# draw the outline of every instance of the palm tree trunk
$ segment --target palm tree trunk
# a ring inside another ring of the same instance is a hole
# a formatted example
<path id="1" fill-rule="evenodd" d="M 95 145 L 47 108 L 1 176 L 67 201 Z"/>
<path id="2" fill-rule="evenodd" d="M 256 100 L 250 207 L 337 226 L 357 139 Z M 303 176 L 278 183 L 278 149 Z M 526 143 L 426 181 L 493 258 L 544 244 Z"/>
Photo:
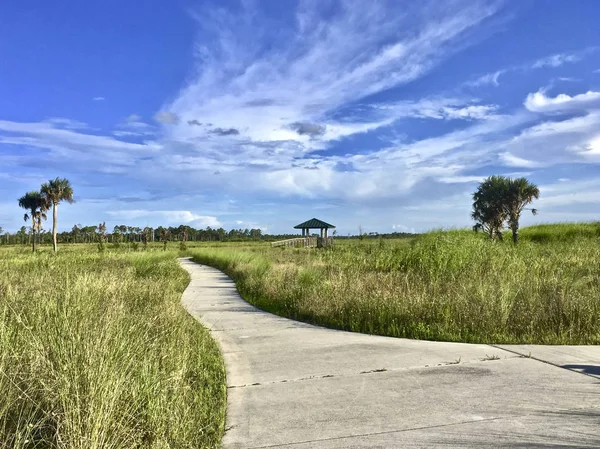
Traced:
<path id="1" fill-rule="evenodd" d="M 53 201 L 53 228 L 52 232 L 53 236 L 53 249 L 56 254 L 57 250 L 57 203 Z"/>
<path id="2" fill-rule="evenodd" d="M 512 232 L 513 242 L 515 245 L 518 244 L 518 233 L 519 227 L 518 223 L 514 223 L 511 227 L 512 228 Z"/>
<path id="3" fill-rule="evenodd" d="M 32 252 L 35 252 L 36 247 L 35 236 L 35 219 L 33 216 L 32 221 Z M 34 215 L 33 213 L 32 215 Z"/>

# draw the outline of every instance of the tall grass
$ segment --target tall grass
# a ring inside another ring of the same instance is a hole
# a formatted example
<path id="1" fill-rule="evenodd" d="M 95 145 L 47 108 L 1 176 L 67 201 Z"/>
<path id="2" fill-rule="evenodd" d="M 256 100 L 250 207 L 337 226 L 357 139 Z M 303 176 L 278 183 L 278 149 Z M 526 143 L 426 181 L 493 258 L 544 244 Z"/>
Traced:
<path id="1" fill-rule="evenodd" d="M 29 255 L 12 249 L 0 251 L 0 447 L 13 448 L 108 449 L 135 448 L 217 448 L 223 430 L 225 407 L 225 371 L 218 349 L 206 330 L 185 313 L 180 305 L 181 293 L 189 281 L 188 276 L 177 264 L 174 252 L 100 254 L 90 245 L 86 251 L 62 249 L 57 256 L 46 254 Z"/>
<path id="2" fill-rule="evenodd" d="M 262 248 L 240 250 L 233 248 L 221 249 L 209 248 L 193 251 L 194 260 L 221 268 L 234 279 L 242 295 L 260 308 L 285 316 L 317 324 L 353 331 L 409 338 L 488 343 L 599 344 L 600 337 L 600 239 L 593 234 L 574 232 L 569 237 L 539 238 L 540 229 L 524 229 L 522 242 L 516 248 L 511 242 L 493 243 L 484 236 L 467 231 L 431 232 L 412 241 L 382 241 L 375 243 L 345 243 L 330 250 Z M 561 234 L 566 226 L 557 231 L 541 228 L 547 234 Z"/>

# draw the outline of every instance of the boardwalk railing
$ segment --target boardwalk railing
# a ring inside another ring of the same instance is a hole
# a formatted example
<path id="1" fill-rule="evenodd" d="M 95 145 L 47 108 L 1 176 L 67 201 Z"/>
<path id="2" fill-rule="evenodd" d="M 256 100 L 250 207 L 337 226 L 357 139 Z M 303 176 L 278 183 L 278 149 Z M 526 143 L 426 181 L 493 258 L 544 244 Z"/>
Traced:
<path id="1" fill-rule="evenodd" d="M 305 237 L 303 238 L 296 238 L 272 242 L 271 245 L 273 247 L 285 246 L 290 247 L 317 247 L 317 237 Z"/>
<path id="2" fill-rule="evenodd" d="M 270 243 L 272 247 L 279 247 L 283 246 L 290 247 L 310 247 L 327 246 L 333 244 L 333 239 L 330 237 L 326 239 L 318 237 L 302 237 L 298 238 L 283 240 Z"/>

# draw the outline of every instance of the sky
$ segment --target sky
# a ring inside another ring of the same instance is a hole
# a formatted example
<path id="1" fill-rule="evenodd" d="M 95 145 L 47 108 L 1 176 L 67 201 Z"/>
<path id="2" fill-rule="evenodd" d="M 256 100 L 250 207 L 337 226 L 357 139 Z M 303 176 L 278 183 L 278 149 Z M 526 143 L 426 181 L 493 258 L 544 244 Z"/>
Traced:
<path id="1" fill-rule="evenodd" d="M 480 181 L 490 175 L 523 176 L 540 186 L 539 215 L 523 217 L 523 224 L 600 219 L 600 35 L 597 24 L 600 3 L 594 0 L 454 1 L 204 0 L 145 0 L 86 2 L 36 0 L 29 2 L 5 2 L 0 8 L 0 227 L 12 232 L 25 224 L 16 199 L 49 179 L 66 176 L 73 185 L 76 203 L 59 207 L 59 230 L 68 230 L 75 224 L 150 226 L 187 224 L 194 227 L 259 228 L 268 233 L 293 232 L 293 226 L 314 217 L 336 225 L 339 234 L 366 232 L 420 232 L 435 228 L 470 227 L 471 196 Z"/>

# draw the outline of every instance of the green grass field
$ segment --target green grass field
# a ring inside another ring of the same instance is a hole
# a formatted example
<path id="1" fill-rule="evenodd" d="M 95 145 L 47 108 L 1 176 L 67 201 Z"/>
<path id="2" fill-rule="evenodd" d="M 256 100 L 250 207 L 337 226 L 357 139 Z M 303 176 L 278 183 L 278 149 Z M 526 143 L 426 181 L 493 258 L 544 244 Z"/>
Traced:
<path id="1" fill-rule="evenodd" d="M 224 366 L 218 348 L 205 329 L 192 319 L 180 306 L 180 297 L 189 280 L 187 273 L 178 266 L 175 251 L 119 252 L 106 251 L 100 255 L 95 245 L 63 245 L 55 258 L 47 247 L 33 256 L 26 247 L 0 248 L 0 448 L 122 449 L 127 448 L 217 448 L 223 432 L 226 394 Z"/>
<path id="2" fill-rule="evenodd" d="M 217 448 L 223 432 L 226 400 L 225 371 L 218 349 L 206 330 L 187 315 L 179 303 L 189 276 L 177 265 L 178 243 L 170 243 L 166 253 L 158 242 L 143 250 L 141 245 L 108 246 L 100 253 L 96 245 L 63 245 L 56 257 L 46 245 L 33 255 L 28 247 L 0 247 L 0 448 L 120 449 L 125 448 Z M 188 252 L 195 260 L 225 270 L 235 281 L 243 296 L 258 307 L 287 317 L 346 330 L 408 338 L 489 343 L 600 344 L 600 224 L 586 223 L 537 226 L 523 229 L 520 244 L 490 242 L 484 235 L 466 231 L 437 231 L 410 239 L 388 240 L 339 240 L 333 249 L 271 248 L 269 244 L 188 243 Z"/>
<path id="3" fill-rule="evenodd" d="M 508 236 L 503 243 L 490 242 L 484 235 L 462 230 L 429 233 L 410 240 L 391 240 L 339 241 L 333 249 L 322 250 L 310 249 L 271 248 L 267 245 L 250 248 L 204 248 L 191 251 L 196 261 L 222 269 L 234 279 L 241 293 L 247 300 L 261 308 L 283 316 L 335 328 L 374 334 L 422 339 L 488 343 L 600 344 L 600 225 L 589 223 L 545 225 L 522 229 L 520 245 L 514 247 Z"/>

